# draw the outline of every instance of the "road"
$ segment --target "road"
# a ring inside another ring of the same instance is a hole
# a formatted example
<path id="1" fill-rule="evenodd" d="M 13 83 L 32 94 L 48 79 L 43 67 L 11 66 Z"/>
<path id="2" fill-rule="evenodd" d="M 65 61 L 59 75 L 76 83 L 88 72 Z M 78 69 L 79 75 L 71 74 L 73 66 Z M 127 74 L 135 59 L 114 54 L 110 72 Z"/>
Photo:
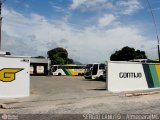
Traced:
<path id="1" fill-rule="evenodd" d="M 121 114 L 152 114 L 150 113 L 159 114 L 160 112 L 160 93 L 148 95 L 137 96 L 127 97 L 122 93 L 112 93 L 105 90 L 105 81 L 86 80 L 82 77 L 76 76 L 51 76 L 47 77 L 41 76 L 37 76 L 31 77 L 31 93 L 30 97 L 15 99 L 5 100 L 1 100 L 0 103 L 1 108 L 0 109 L 0 114 L 15 114 L 22 115 L 24 119 L 30 119 L 29 114 L 34 115 L 34 119 L 39 118 L 49 119 L 54 117 L 51 115 L 58 115 L 58 118 L 54 119 L 63 118 L 67 118 L 63 115 L 68 115 L 69 117 L 73 117 L 73 119 L 77 118 L 76 114 L 77 115 L 81 114 L 81 116 L 78 116 L 79 119 L 84 119 L 85 115 L 89 113 L 93 113 L 97 114 L 101 113 L 106 114 L 106 113 Z M 50 114 L 50 117 L 48 118 L 47 114 Z"/>

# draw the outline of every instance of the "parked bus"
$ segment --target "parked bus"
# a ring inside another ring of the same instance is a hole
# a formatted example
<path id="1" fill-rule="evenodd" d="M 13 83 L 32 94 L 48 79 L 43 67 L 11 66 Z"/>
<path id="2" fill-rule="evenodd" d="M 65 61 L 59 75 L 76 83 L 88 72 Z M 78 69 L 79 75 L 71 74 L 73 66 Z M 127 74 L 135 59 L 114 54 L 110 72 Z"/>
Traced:
<path id="1" fill-rule="evenodd" d="M 84 75 L 85 65 L 52 65 L 51 68 L 52 74 L 55 75 L 59 76 L 64 75 L 68 75 L 79 76 Z"/>
<path id="2" fill-rule="evenodd" d="M 105 69 L 105 64 L 101 64 L 95 63 L 97 64 L 87 64 L 85 68 L 85 72 L 84 75 L 85 79 L 105 79 L 103 73 L 104 75 Z"/>

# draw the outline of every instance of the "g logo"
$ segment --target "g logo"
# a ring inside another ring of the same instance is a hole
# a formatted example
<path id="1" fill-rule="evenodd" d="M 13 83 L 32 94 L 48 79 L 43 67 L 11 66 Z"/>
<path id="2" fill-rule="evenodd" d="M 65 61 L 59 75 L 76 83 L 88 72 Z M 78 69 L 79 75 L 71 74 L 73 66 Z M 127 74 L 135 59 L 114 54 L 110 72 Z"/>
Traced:
<path id="1" fill-rule="evenodd" d="M 15 77 L 16 73 L 20 72 L 20 71 L 24 69 L 20 68 L 3 68 L 5 69 L 1 69 L 0 72 L 0 81 L 5 82 L 10 82 L 15 80 Z"/>

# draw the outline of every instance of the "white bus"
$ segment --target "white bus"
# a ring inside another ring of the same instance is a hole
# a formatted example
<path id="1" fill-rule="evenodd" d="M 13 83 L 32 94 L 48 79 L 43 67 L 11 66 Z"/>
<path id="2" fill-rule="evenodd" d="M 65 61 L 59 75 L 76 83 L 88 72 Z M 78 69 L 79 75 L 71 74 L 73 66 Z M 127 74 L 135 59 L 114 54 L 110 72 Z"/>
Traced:
<path id="1" fill-rule="evenodd" d="M 84 75 L 85 79 L 105 79 L 104 76 L 105 68 L 105 64 L 100 64 L 97 63 L 93 64 L 88 64 L 86 65 Z"/>
<path id="2" fill-rule="evenodd" d="M 68 75 L 73 76 L 80 76 L 84 75 L 85 68 L 84 70 L 85 66 L 86 65 L 80 65 L 68 64 L 66 65 L 52 65 L 51 67 L 51 71 L 53 75 L 59 76 L 63 75 L 67 75 L 70 76 Z"/>

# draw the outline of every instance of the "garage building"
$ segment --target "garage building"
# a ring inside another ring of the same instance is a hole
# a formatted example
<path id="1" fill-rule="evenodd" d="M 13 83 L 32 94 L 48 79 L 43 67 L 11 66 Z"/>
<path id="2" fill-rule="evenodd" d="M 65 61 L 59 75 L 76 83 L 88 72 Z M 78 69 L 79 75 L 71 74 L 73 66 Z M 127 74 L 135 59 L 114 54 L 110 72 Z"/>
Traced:
<path id="1" fill-rule="evenodd" d="M 49 59 L 41 58 L 31 58 L 30 61 L 30 75 L 38 76 L 42 76 L 40 75 L 44 76 L 48 75 L 50 70 L 50 60 Z"/>

